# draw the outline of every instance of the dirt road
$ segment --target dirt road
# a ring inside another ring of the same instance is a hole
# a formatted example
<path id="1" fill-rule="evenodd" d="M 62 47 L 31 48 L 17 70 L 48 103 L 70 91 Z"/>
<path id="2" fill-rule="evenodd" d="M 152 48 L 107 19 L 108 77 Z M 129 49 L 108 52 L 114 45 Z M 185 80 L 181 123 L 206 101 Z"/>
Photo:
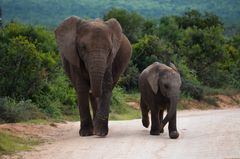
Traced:
<path id="1" fill-rule="evenodd" d="M 200 158 L 198 159 L 206 158 L 221 159 L 219 158 L 232 159 L 240 158 L 240 109 L 230 109 L 226 110 L 191 111 L 178 112 L 178 128 L 181 136 L 176 140 L 169 139 L 167 129 L 165 126 L 165 133 L 159 136 L 149 136 L 149 129 L 145 129 L 141 124 L 141 120 L 119 121 L 111 121 L 109 125 L 110 129 L 109 135 L 105 138 L 100 138 L 95 136 L 91 137 L 79 137 L 78 132 L 79 126 L 79 122 L 65 124 L 61 125 L 63 132 L 58 141 L 55 141 L 49 144 L 45 144 L 37 147 L 35 151 L 21 153 L 23 159 L 33 159 L 146 159 L 179 158 L 188 159 Z"/>

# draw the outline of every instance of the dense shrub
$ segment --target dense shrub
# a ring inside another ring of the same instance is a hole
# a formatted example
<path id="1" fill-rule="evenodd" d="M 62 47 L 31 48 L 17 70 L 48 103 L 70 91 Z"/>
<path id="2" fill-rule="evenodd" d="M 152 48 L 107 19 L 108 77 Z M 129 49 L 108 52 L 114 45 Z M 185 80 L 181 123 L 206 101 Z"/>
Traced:
<path id="1" fill-rule="evenodd" d="M 1 50 L 0 59 L 0 77 L 1 75 L 0 84 L 0 90 L 1 88 L 0 96 L 8 96 L 18 100 L 32 98 L 34 94 L 40 91 L 44 86 L 49 78 L 51 73 L 53 73 L 57 65 L 57 61 L 58 59 L 53 51 L 53 48 L 49 47 L 49 50 L 46 50 L 45 41 L 41 43 L 42 36 L 46 36 L 39 33 L 37 34 L 32 33 L 34 29 L 27 26 L 13 23 L 11 23 L 1 30 L 0 31 L 0 52 Z M 50 43 L 47 45 L 55 45 Z M 47 52 L 41 52 L 45 50 Z M 34 31 L 37 32 L 37 29 Z"/>
<path id="2" fill-rule="evenodd" d="M 55 75 L 57 76 L 52 80 L 48 82 L 48 83 L 42 91 L 36 94 L 35 94 L 33 99 L 40 109 L 50 116 L 56 118 L 60 117 L 64 114 L 65 115 L 70 115 L 75 112 L 76 108 L 76 94 L 74 90 L 70 85 L 70 83 L 64 74 L 62 68 L 57 68 L 59 69 Z"/>
<path id="3" fill-rule="evenodd" d="M 195 10 L 191 10 L 187 12 L 182 16 L 166 16 L 159 19 L 147 19 L 136 13 L 121 9 L 112 9 L 103 16 L 104 20 L 114 17 L 121 23 L 124 32 L 128 37 L 132 43 L 133 53 L 130 64 L 125 72 L 121 77 L 117 87 L 113 90 L 113 94 L 111 102 L 111 111 L 122 113 L 128 111 L 120 106 L 126 106 L 124 95 L 125 91 L 137 90 L 138 81 L 138 77 L 142 70 L 154 62 L 158 61 L 168 65 L 171 61 L 175 64 L 182 77 L 182 91 L 184 96 L 189 96 L 198 100 L 202 100 L 205 93 L 213 88 L 240 88 L 240 34 L 230 37 L 224 36 L 224 29 L 222 23 L 218 17 L 209 13 L 203 14 Z M 56 45 L 53 32 L 41 27 L 36 27 L 14 23 L 9 23 L 0 30 L 0 116 L 0 122 L 12 122 L 26 120 L 36 117 L 42 117 L 42 112 L 50 117 L 59 118 L 63 115 L 71 115 L 77 113 L 76 102 L 76 94 L 69 81 L 64 75 Z M 27 114 L 20 113 L 26 111 Z"/>
<path id="4" fill-rule="evenodd" d="M 189 96 L 193 98 L 198 100 L 202 100 L 204 96 L 204 93 L 202 87 L 200 85 L 196 85 L 194 84 L 190 81 L 189 81 L 182 79 L 182 84 L 181 89 L 183 93 L 183 96 Z"/>
<path id="5" fill-rule="evenodd" d="M 60 62 L 59 54 L 56 51 L 56 46 L 53 32 L 41 27 L 35 27 L 14 23 L 10 23 L 0 30 L 0 77 L 0 97 L 4 97 L 7 96 L 14 99 L 18 103 L 19 101 L 31 99 L 33 104 L 32 107 L 40 108 L 40 111 L 51 117 L 60 117 L 64 114 L 71 114 L 71 112 L 75 111 L 75 93 L 64 74 Z"/>
<path id="6" fill-rule="evenodd" d="M 158 60 L 158 57 L 160 53 L 160 40 L 157 36 L 151 35 L 145 35 L 145 36 L 140 39 L 139 39 L 137 43 L 133 44 L 133 50 L 132 61 L 134 65 L 138 68 L 140 72 L 142 71 L 148 66 L 154 62 Z"/>
<path id="7" fill-rule="evenodd" d="M 123 88 L 127 91 L 130 91 L 135 89 L 138 88 L 138 83 L 139 73 L 138 68 L 134 65 L 132 61 L 130 61 L 130 63 L 128 67 L 124 73 L 121 77 L 119 81 L 118 80 L 118 85 Z"/>
<path id="8" fill-rule="evenodd" d="M 22 101 L 24 100 L 18 102 L 13 99 L 5 97 L 6 98 L 0 98 L 0 121 L 5 122 L 11 122 L 9 123 L 16 122 L 25 121 L 33 119 L 46 118 L 46 116 L 41 112 L 40 111 L 34 103 L 33 104 L 31 100 Z"/>
<path id="9" fill-rule="evenodd" d="M 110 10 L 103 16 L 104 21 L 105 20 L 109 20 L 107 19 L 113 18 L 117 19 L 120 23 L 123 30 L 123 31 L 130 41 L 131 42 L 133 43 L 137 41 L 139 37 L 143 34 L 142 33 L 144 22 L 144 18 L 140 15 L 135 12 L 128 12 L 127 10 L 114 8 Z"/>
<path id="10" fill-rule="evenodd" d="M 203 92 L 202 87 L 201 89 L 201 84 L 198 79 L 195 71 L 188 68 L 186 61 L 183 59 L 178 59 L 175 57 L 172 58 L 181 76 L 182 84 L 181 89 L 183 96 L 188 96 L 193 97 L 193 98 L 198 100 L 202 100 L 204 95 Z"/>
<path id="11" fill-rule="evenodd" d="M 123 113 L 125 111 L 124 107 L 126 104 L 124 100 L 123 93 L 124 95 L 124 93 L 123 89 L 119 87 L 115 87 L 113 90 L 111 101 L 110 107 L 110 111 L 112 112 L 119 113 Z"/>

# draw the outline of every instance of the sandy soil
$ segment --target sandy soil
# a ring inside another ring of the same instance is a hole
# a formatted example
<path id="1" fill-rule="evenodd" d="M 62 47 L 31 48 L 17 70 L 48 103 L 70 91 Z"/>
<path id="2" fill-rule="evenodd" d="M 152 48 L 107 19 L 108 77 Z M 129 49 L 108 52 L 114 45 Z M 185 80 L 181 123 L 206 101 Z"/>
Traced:
<path id="1" fill-rule="evenodd" d="M 165 128 L 165 132 L 159 136 L 149 136 L 149 129 L 144 128 L 141 124 L 141 120 L 117 121 L 111 121 L 109 125 L 110 129 L 108 137 L 100 138 L 95 136 L 89 137 L 79 137 L 78 133 L 79 127 L 79 122 L 71 122 L 64 124 L 58 124 L 54 127 L 50 127 L 51 131 L 45 134 L 51 134 L 52 141 L 36 147 L 35 150 L 28 152 L 22 152 L 11 158 L 36 159 L 118 159 L 140 159 L 179 158 L 187 159 L 218 158 L 224 158 L 228 159 L 233 158 L 240 158 L 240 109 L 226 109 L 224 110 L 190 111 L 184 111 L 178 112 L 178 129 L 180 133 L 180 137 L 177 140 L 169 139 L 167 128 Z"/>

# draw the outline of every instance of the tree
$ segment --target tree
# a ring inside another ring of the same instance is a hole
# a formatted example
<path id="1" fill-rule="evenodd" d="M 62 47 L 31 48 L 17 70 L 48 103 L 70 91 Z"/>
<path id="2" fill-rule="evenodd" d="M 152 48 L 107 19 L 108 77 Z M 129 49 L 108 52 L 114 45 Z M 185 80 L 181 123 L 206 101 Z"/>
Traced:
<path id="1" fill-rule="evenodd" d="M 138 84 L 139 72 L 138 68 L 134 65 L 132 61 L 131 60 L 127 68 L 124 73 L 121 77 L 118 83 L 118 85 L 122 87 L 123 88 L 125 89 L 123 90 L 129 91 L 133 90 L 137 88 L 138 88 Z"/>
<path id="2" fill-rule="evenodd" d="M 37 106 L 40 110 L 53 117 L 58 117 L 63 113 L 68 114 L 74 112 L 75 96 L 73 88 L 69 84 L 64 75 L 60 62 L 59 54 L 56 51 L 56 46 L 53 34 L 54 33 L 41 27 L 34 27 L 17 23 L 10 23 L 0 30 L 0 94 L 0 98 L 11 97 L 17 103 L 22 100 L 31 100 L 34 106 Z"/>
<path id="3" fill-rule="evenodd" d="M 157 35 L 158 33 L 158 24 L 157 22 L 159 21 L 150 19 L 145 19 L 143 24 L 142 35 Z"/>
<path id="4" fill-rule="evenodd" d="M 219 27 L 217 26 L 223 27 L 223 23 L 220 21 L 219 17 L 213 14 L 206 12 L 203 16 L 199 11 L 195 10 L 190 10 L 186 12 L 185 11 L 184 16 L 181 16 L 177 17 L 177 21 L 180 28 L 187 29 L 189 27 L 195 27 L 199 29 L 203 29 L 213 27 Z"/>
<path id="5" fill-rule="evenodd" d="M 168 64 L 171 62 L 171 59 L 173 55 L 173 48 L 171 44 L 167 41 L 163 39 L 159 39 L 157 36 L 153 35 L 146 35 L 140 39 L 139 40 L 137 43 L 133 44 L 133 53 L 132 60 L 134 65 L 138 68 L 140 72 L 144 69 L 149 65 L 157 61 L 162 62 Z"/>
<path id="6" fill-rule="evenodd" d="M 2 10 L 0 5 L 0 27 L 1 29 L 3 24 L 2 19 Z"/>
<path id="7" fill-rule="evenodd" d="M 107 20 L 111 18 L 115 18 L 118 20 L 122 27 L 124 33 L 128 38 L 131 41 L 129 42 L 135 43 L 142 34 L 142 31 L 144 22 L 144 18 L 140 15 L 135 12 L 128 12 L 127 10 L 121 9 L 112 8 L 112 9 L 107 12 L 104 16 L 104 20 Z"/>
<path id="8" fill-rule="evenodd" d="M 182 31 L 179 27 L 176 21 L 176 17 L 174 16 L 165 16 L 167 17 L 162 17 L 159 22 L 158 33 L 158 37 L 161 38 L 165 39 L 170 42 L 174 45 L 176 45 L 178 40 L 181 38 L 180 35 L 181 31 Z"/>
<path id="9" fill-rule="evenodd" d="M 189 67 L 197 71 L 197 75 L 201 81 L 205 84 L 209 86 L 213 86 L 217 87 L 222 84 L 220 83 L 223 81 L 219 79 L 222 78 L 221 71 L 216 71 L 220 68 L 218 68 L 218 64 L 223 60 L 224 56 L 224 45 L 225 43 L 223 33 L 223 29 L 220 27 L 210 27 L 212 28 L 203 29 L 193 28 L 189 28 L 185 30 L 182 37 L 183 37 L 181 41 L 179 41 L 179 54 L 184 57 L 186 58 Z"/>
<path id="10" fill-rule="evenodd" d="M 225 54 L 224 59 L 221 64 L 220 66 L 222 70 L 224 70 L 230 73 L 231 77 L 229 80 L 234 87 L 236 88 L 240 88 L 240 82 L 239 84 L 240 78 L 240 34 L 238 34 L 232 37 L 226 42 L 225 47 Z"/>
<path id="11" fill-rule="evenodd" d="M 19 36 L 10 39 L 8 44 L 1 44 L 0 48 L 1 52 L 1 62 L 0 60 L 1 66 L 1 78 L 0 82 L 1 96 L 8 96 L 17 99 L 27 99 L 32 97 L 34 93 L 35 93 L 41 89 L 43 80 L 47 78 L 47 74 L 46 70 L 42 65 L 43 63 L 48 62 L 45 58 L 40 56 L 34 44 L 28 41 L 24 36 Z"/>

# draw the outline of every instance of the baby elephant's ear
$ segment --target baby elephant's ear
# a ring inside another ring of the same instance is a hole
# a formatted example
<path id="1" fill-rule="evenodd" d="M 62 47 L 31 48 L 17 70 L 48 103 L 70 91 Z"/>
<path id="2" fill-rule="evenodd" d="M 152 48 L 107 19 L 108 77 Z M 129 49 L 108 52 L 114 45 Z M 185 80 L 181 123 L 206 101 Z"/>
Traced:
<path id="1" fill-rule="evenodd" d="M 122 29 L 120 23 L 114 18 L 112 18 L 110 19 L 104 23 L 107 23 L 105 24 L 109 26 L 112 36 L 112 41 L 113 45 L 112 48 L 112 52 L 115 56 L 117 52 L 120 47 L 122 36 Z"/>
<path id="2" fill-rule="evenodd" d="M 174 64 L 170 62 L 169 66 L 174 70 L 177 72 L 178 72 L 178 70 Z"/>
<path id="3" fill-rule="evenodd" d="M 157 69 L 152 69 L 154 70 L 150 70 L 148 75 L 147 80 L 151 88 L 155 95 L 156 93 L 157 95 L 158 89 L 158 83 L 159 77 L 159 73 Z"/>

